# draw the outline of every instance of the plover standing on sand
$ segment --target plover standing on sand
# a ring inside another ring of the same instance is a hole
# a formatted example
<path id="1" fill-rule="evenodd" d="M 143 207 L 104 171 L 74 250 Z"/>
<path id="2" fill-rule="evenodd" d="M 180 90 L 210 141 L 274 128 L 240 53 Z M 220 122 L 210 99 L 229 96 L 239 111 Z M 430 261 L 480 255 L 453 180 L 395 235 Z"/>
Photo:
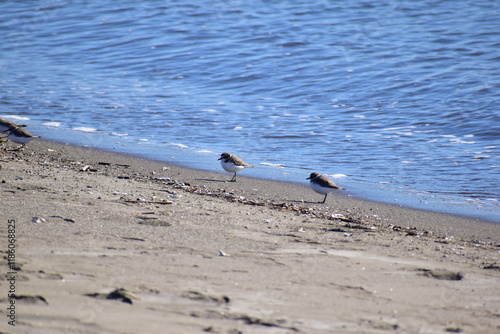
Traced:
<path id="1" fill-rule="evenodd" d="M 346 189 L 337 185 L 327 177 L 326 176 L 316 172 L 310 174 L 310 176 L 306 179 L 310 180 L 310 185 L 313 190 L 318 193 L 326 195 L 321 203 L 325 203 L 328 194 L 334 190 L 339 189 L 344 189 L 342 190 Z"/>
<path id="2" fill-rule="evenodd" d="M 224 152 L 219 159 L 224 170 L 230 173 L 234 173 L 233 178 L 228 182 L 235 182 L 236 180 L 236 173 L 248 167 L 254 167 L 253 165 L 246 163 L 236 156 L 230 153 Z"/>
<path id="3" fill-rule="evenodd" d="M 8 136 L 11 141 L 15 143 L 21 144 L 22 145 L 16 149 L 20 149 L 24 147 L 26 143 L 30 141 L 35 138 L 40 138 L 40 136 L 37 136 L 32 134 L 26 130 L 18 127 L 14 129 L 9 132 Z"/>

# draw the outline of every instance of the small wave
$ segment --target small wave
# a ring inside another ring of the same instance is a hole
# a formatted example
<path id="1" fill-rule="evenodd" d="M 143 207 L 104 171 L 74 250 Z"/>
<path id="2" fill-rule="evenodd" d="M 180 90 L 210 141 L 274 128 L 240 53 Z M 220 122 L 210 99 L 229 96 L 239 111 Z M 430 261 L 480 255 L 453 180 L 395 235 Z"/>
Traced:
<path id="1" fill-rule="evenodd" d="M 454 143 L 467 144 L 474 144 L 477 142 L 473 141 L 467 141 L 459 139 L 450 139 L 450 142 L 456 144 Z"/>
<path id="2" fill-rule="evenodd" d="M 128 133 L 121 133 L 111 132 L 111 135 L 117 136 L 121 137 L 128 136 Z"/>
<path id="3" fill-rule="evenodd" d="M 472 160 L 473 161 L 477 161 L 487 159 L 491 157 L 492 156 L 482 155 L 477 155 L 473 157 Z"/>
<path id="4" fill-rule="evenodd" d="M 259 163 L 262 165 L 273 167 L 278 168 L 285 168 L 285 165 L 281 164 L 264 163 Z"/>
<path id="5" fill-rule="evenodd" d="M 62 122 L 44 122 L 46 123 L 42 123 L 42 125 L 52 127 L 60 127 L 61 123 Z"/>
<path id="6" fill-rule="evenodd" d="M 13 115 L 3 115 L 2 117 L 7 119 L 18 120 L 30 120 L 30 118 L 28 117 Z"/>
<path id="7" fill-rule="evenodd" d="M 344 178 L 348 176 L 344 174 L 343 174 L 324 174 L 332 178 L 337 179 Z"/>
<path id="8" fill-rule="evenodd" d="M 168 143 L 168 142 L 164 144 L 168 145 L 173 146 L 181 148 L 188 148 L 189 146 L 183 144 L 177 143 Z"/>
<path id="9" fill-rule="evenodd" d="M 76 127 L 72 129 L 76 131 L 87 132 L 93 132 L 97 131 L 97 129 L 88 127 Z"/>

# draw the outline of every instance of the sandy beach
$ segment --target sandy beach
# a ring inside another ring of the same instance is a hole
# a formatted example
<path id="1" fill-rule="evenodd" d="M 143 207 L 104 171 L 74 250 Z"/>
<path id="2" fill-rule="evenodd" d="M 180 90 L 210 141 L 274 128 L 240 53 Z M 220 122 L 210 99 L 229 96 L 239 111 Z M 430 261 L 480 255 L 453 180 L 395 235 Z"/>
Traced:
<path id="1" fill-rule="evenodd" d="M 305 185 L 249 178 L 240 172 L 237 182 L 227 182 L 232 175 L 185 168 L 162 162 L 35 139 L 20 151 L 0 151 L 0 174 L 2 278 L 0 282 L 0 333 L 452 333 L 500 333 L 500 225 L 469 218 L 423 211 L 356 199 L 341 192 L 332 193 L 324 204 L 316 203 L 324 198 Z M 12 288 L 16 298 L 8 297 Z"/>

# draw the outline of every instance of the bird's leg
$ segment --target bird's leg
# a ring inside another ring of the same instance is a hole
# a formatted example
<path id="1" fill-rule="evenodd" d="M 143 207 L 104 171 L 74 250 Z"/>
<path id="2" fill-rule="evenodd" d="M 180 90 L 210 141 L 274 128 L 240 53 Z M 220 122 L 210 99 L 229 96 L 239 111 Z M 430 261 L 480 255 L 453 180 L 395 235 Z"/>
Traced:
<path id="1" fill-rule="evenodd" d="M 320 203 L 325 203 L 326 199 L 328 194 L 325 194 L 325 196 L 322 202 Z"/>
<path id="2" fill-rule="evenodd" d="M 230 182 L 235 182 L 236 180 L 236 172 L 235 172 L 232 179 L 231 178 Z"/>

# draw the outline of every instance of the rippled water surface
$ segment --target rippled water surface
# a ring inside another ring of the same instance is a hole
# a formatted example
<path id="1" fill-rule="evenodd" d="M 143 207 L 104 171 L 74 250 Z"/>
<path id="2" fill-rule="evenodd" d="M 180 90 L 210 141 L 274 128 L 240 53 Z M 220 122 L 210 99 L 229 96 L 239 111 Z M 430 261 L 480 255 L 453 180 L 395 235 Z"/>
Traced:
<path id="1" fill-rule="evenodd" d="M 432 210 L 451 212 L 500 221 L 500 102 L 500 2 L 494 1 L 314 1 L 130 1 L 58 1 L 0 1 L 0 115 L 28 125 L 32 132 L 47 138 L 132 153 L 206 169 L 221 170 L 216 160 L 221 151 L 233 152 L 259 167 L 243 172 L 247 175 L 303 182 L 312 170 L 337 177 L 335 181 L 357 196 Z M 303 197 L 312 201 L 318 196 L 311 192 Z"/>

